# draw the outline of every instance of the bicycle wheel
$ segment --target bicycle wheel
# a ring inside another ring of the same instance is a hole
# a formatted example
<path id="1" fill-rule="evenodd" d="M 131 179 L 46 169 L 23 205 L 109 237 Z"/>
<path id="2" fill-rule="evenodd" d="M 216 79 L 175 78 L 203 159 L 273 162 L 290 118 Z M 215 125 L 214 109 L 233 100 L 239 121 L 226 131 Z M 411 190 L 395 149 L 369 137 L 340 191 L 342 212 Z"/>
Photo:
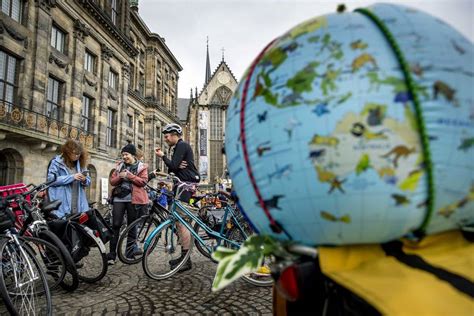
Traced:
<path id="1" fill-rule="evenodd" d="M 79 260 L 76 264 L 79 279 L 83 281 L 88 283 L 92 283 L 96 282 L 100 280 L 106 275 L 108 268 L 107 260 L 105 251 L 105 247 L 101 241 L 97 237 L 93 237 L 93 232 L 85 226 L 84 230 L 88 232 L 88 235 L 83 237 L 88 240 L 88 246 L 84 246 L 84 248 L 86 255 Z"/>
<path id="2" fill-rule="evenodd" d="M 0 242 L 0 258 L 1 262 L 0 269 L 0 293 L 5 303 L 5 307 L 11 315 L 52 315 L 52 304 L 50 292 L 45 275 L 34 255 L 29 247 L 23 247 L 13 239 L 3 238 Z M 0 306 L 0 313 L 4 307 Z"/>
<path id="3" fill-rule="evenodd" d="M 61 288 L 67 291 L 73 291 L 78 288 L 79 284 L 79 279 L 77 270 L 75 264 L 71 255 L 67 248 L 64 244 L 59 237 L 52 232 L 47 230 L 43 230 L 38 233 L 38 235 L 40 238 L 49 242 L 56 246 L 60 252 L 66 265 L 66 273 L 64 277 L 60 283 Z"/>
<path id="4" fill-rule="evenodd" d="M 194 230 L 204 242 L 206 246 L 211 247 L 211 249 L 215 250 L 217 246 L 217 240 L 214 236 L 209 236 L 203 228 L 196 223 L 195 223 L 193 228 Z M 201 254 L 207 258 L 209 258 L 212 262 L 217 263 L 217 261 L 212 258 L 211 253 L 213 253 L 209 251 L 207 247 L 204 246 L 196 239 L 195 238 L 194 243 L 196 247 Z"/>
<path id="5" fill-rule="evenodd" d="M 269 267 L 272 259 L 271 257 L 265 257 L 262 264 L 258 271 L 243 275 L 242 278 L 246 281 L 254 285 L 264 287 L 268 286 L 272 286 L 274 281 L 271 275 L 271 272 Z M 227 235 L 227 238 L 240 244 L 242 244 L 245 240 L 245 235 L 249 235 L 250 231 L 244 233 L 239 227 L 235 226 L 230 229 Z M 229 248 L 236 248 L 227 242 L 224 242 L 224 245 Z"/>
<path id="6" fill-rule="evenodd" d="M 152 216 L 146 216 L 136 220 L 132 223 L 120 234 L 117 252 L 119 260 L 126 264 L 135 264 L 141 261 L 143 256 L 143 250 L 145 241 L 152 231 L 158 227 L 160 223 L 157 219 Z"/>
<path id="7" fill-rule="evenodd" d="M 145 250 L 142 261 L 142 266 L 147 276 L 155 280 L 160 280 L 168 278 L 175 274 L 187 261 L 192 251 L 193 241 L 193 236 L 191 235 L 190 249 L 185 256 L 181 258 L 181 249 L 179 245 L 177 231 L 175 225 L 177 223 L 168 222 L 157 231 L 149 245 Z M 173 269 L 170 264 L 170 260 L 175 260 L 180 258 L 182 259 Z"/>
<path id="8" fill-rule="evenodd" d="M 50 290 L 56 289 L 60 284 L 64 278 L 66 274 L 66 265 L 64 260 L 58 248 L 51 243 L 42 239 L 37 238 L 33 237 L 27 237 L 25 236 L 20 238 L 24 247 L 28 247 L 35 256 L 40 265 L 42 269 L 45 273 L 48 284 Z"/>

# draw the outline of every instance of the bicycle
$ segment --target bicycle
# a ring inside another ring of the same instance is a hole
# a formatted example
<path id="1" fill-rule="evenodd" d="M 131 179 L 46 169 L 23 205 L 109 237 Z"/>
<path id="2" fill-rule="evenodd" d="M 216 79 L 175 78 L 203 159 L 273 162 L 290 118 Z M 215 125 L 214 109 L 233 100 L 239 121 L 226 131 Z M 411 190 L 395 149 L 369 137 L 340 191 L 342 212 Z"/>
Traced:
<path id="1" fill-rule="evenodd" d="M 207 245 L 205 240 L 199 235 L 190 223 L 192 221 L 209 236 L 216 239 L 217 243 L 223 243 L 228 247 L 239 248 L 244 239 L 247 235 L 240 225 L 235 226 L 234 232 L 238 232 L 239 237 L 235 234 L 224 234 L 223 225 L 225 225 L 227 217 L 231 213 L 228 209 L 225 216 L 225 221 L 221 224 L 220 231 L 217 231 L 207 225 L 200 217 L 197 213 L 198 209 L 191 210 L 191 207 L 185 206 L 183 202 L 179 201 L 179 197 L 184 190 L 193 190 L 196 184 L 183 182 L 173 175 L 159 174 L 166 176 L 174 181 L 177 186 L 176 195 L 172 200 L 168 218 L 155 229 L 152 232 L 145 241 L 144 254 L 142 260 L 142 266 L 147 276 L 153 279 L 158 280 L 166 279 L 177 273 L 186 262 L 191 255 L 194 239 L 211 254 L 216 247 Z M 178 250 L 178 238 L 176 224 L 178 223 L 182 224 L 191 234 L 191 242 L 190 249 L 182 258 Z M 243 276 L 244 280 L 254 285 L 261 286 L 269 286 L 274 284 L 270 274 L 262 275 L 248 274 Z M 171 267 L 169 262 L 179 262 Z"/>
<path id="2" fill-rule="evenodd" d="M 143 215 L 130 224 L 127 228 L 121 231 L 118 243 L 117 252 L 119 260 L 126 264 L 136 264 L 142 260 L 143 252 L 143 247 L 147 238 L 151 232 L 159 226 L 159 224 L 168 218 L 168 210 L 158 203 L 156 199 L 154 199 L 150 208 L 149 208 L 148 213 Z M 161 193 L 151 186 L 147 185 L 148 188 L 158 193 Z"/>
<path id="3" fill-rule="evenodd" d="M 12 315 L 52 315 L 52 300 L 45 274 L 35 256 L 32 252 L 30 246 L 25 246 L 25 242 L 18 237 L 14 225 L 14 216 L 5 203 L 0 208 L 1 215 L 8 214 L 9 219 L 5 221 L 5 216 L 0 216 L 0 232 L 2 232 L 0 240 L 0 294 L 5 304 L 5 308 Z M 2 306 L 0 306 L 0 313 L 2 313 Z"/>
<path id="4" fill-rule="evenodd" d="M 104 244 L 100 237 L 100 233 L 89 228 L 86 224 L 93 215 L 91 212 L 97 211 L 93 209 L 82 213 L 71 214 L 60 220 L 63 221 L 67 228 L 71 230 L 71 234 L 74 234 L 74 237 L 79 239 L 78 243 L 76 244 L 70 249 L 73 259 L 76 263 L 79 279 L 87 283 L 93 283 L 99 281 L 106 275 L 108 268 L 106 253 L 106 249 Z"/>
<path id="5" fill-rule="evenodd" d="M 29 191 L 6 198 L 12 202 L 16 202 L 22 211 L 28 215 L 25 219 L 21 216 L 16 218 L 15 226 L 19 230 L 19 234 L 33 246 L 32 251 L 40 256 L 47 272 L 49 287 L 54 290 L 58 285 L 67 291 L 72 291 L 78 288 L 79 282 L 78 273 L 74 262 L 68 250 L 64 244 L 54 232 L 52 232 L 44 216 L 48 217 L 52 211 L 57 210 L 62 201 L 51 201 L 46 205 L 40 206 L 41 202 L 37 197 L 39 193 L 47 190 L 50 185 L 54 180 L 36 186 L 30 185 L 27 187 L 34 186 Z M 26 199 L 26 196 L 33 195 L 29 203 Z M 40 242 L 45 240 L 45 243 Z"/>

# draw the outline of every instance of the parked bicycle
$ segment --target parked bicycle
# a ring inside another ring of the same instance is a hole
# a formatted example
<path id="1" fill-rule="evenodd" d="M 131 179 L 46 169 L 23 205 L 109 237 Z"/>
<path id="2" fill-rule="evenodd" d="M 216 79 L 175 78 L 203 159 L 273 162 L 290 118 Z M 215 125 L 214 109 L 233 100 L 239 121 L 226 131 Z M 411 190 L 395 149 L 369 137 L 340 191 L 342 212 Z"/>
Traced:
<path id="1" fill-rule="evenodd" d="M 225 212 L 223 220 L 219 225 L 211 227 L 205 222 L 199 214 L 199 210 L 179 201 L 179 195 L 186 190 L 194 190 L 195 183 L 189 183 L 183 182 L 173 175 L 159 174 L 173 180 L 177 187 L 176 196 L 172 198 L 172 202 L 169 209 L 168 219 L 163 222 L 156 228 L 151 233 L 145 241 L 144 253 L 142 261 L 142 265 L 146 275 L 155 280 L 160 280 L 168 278 L 178 272 L 188 259 L 192 252 L 193 238 L 197 241 L 205 252 L 209 254 L 213 252 L 216 246 L 221 244 L 231 248 L 239 248 L 243 241 L 246 239 L 247 233 L 235 218 L 235 215 L 229 207 Z M 184 256 L 180 256 L 178 235 L 176 224 L 181 223 L 186 229 L 190 231 L 192 240 L 190 249 Z M 259 286 L 267 286 L 272 285 L 273 281 L 270 274 L 249 274 L 242 277 L 250 283 Z M 209 238 L 202 238 L 204 231 L 207 236 L 214 238 L 216 242 L 208 245 Z M 227 224 L 228 217 L 235 226 L 227 230 L 225 228 Z M 171 266 L 170 262 L 176 263 Z M 193 228 L 192 222 L 195 223 Z M 203 233 L 199 233 L 202 229 Z"/>
<path id="2" fill-rule="evenodd" d="M 3 314 L 2 309 L 5 308 L 12 315 L 52 315 L 52 300 L 45 274 L 30 247 L 26 245 L 24 241 L 20 239 L 14 226 L 14 216 L 5 199 L 0 204 L 0 290 L 0 294 L 4 303 L 4 307 L 0 305 L 0 313 Z"/>
<path id="3" fill-rule="evenodd" d="M 48 283 L 51 289 L 55 288 L 59 285 L 64 289 L 68 291 L 73 291 L 78 287 L 79 283 L 78 273 L 74 262 L 67 248 L 58 236 L 51 231 L 45 218 L 50 216 L 50 213 L 58 208 L 62 201 L 51 201 L 45 205 L 41 204 L 38 194 L 48 189 L 53 180 L 37 186 L 31 185 L 27 187 L 33 187 L 29 191 L 15 195 L 10 198 L 10 202 L 16 202 L 26 217 L 22 216 L 17 216 L 15 225 L 19 231 L 20 235 L 31 244 L 32 250 L 41 258 L 40 263 L 43 263 L 48 279 Z M 31 197 L 30 201 L 26 200 L 27 195 Z"/>
<path id="4" fill-rule="evenodd" d="M 168 210 L 158 203 L 158 199 L 154 199 L 151 206 L 146 214 L 137 219 L 129 225 L 120 234 L 117 252 L 120 261 L 126 264 L 136 264 L 142 260 L 145 242 L 151 232 L 159 226 L 159 224 L 166 220 L 169 214 Z M 148 189 L 155 191 L 158 195 L 163 194 L 156 189 L 148 185 L 147 184 Z"/>

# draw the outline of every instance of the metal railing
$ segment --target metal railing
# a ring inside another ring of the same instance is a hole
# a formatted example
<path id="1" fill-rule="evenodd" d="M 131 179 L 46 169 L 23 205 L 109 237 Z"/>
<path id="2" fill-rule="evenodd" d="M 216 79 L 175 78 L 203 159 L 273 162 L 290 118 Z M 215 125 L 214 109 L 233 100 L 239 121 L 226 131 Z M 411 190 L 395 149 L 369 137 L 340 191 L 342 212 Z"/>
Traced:
<path id="1" fill-rule="evenodd" d="M 46 135 L 59 140 L 64 140 L 69 138 L 78 140 L 88 148 L 94 148 L 95 136 L 94 134 L 79 128 L 28 109 L 16 106 L 9 102 L 0 100 L 0 124 L 5 124 L 13 127 L 27 130 Z"/>

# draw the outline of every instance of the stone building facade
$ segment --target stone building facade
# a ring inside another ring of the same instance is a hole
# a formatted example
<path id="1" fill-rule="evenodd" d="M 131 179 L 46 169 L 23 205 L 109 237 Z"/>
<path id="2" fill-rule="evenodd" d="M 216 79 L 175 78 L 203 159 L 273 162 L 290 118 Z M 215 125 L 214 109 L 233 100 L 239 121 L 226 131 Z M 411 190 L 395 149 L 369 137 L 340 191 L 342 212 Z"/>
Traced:
<path id="1" fill-rule="evenodd" d="M 177 84 L 182 67 L 165 43 L 165 39 L 150 31 L 138 14 L 138 1 L 116 0 L 3 0 L 0 15 L 0 185 L 22 182 L 27 183 L 42 183 L 45 179 L 47 164 L 67 138 L 79 139 L 90 152 L 91 159 L 88 167 L 92 178 L 92 184 L 88 193 L 90 201 L 99 201 L 106 192 L 109 172 L 119 158 L 121 148 L 130 141 L 144 152 L 144 158 L 150 169 L 160 167 L 162 161 L 155 158 L 152 148 L 164 145 L 160 128 L 170 122 L 179 122 L 177 115 Z"/>
<path id="2" fill-rule="evenodd" d="M 190 143 L 193 149 L 196 162 L 203 183 L 213 184 L 226 177 L 226 158 L 223 152 L 225 137 L 225 126 L 228 106 L 232 95 L 237 87 L 237 81 L 223 57 L 221 61 L 213 73 L 210 72 L 209 52 L 207 50 L 206 71 L 205 84 L 199 95 L 196 88 L 194 96 L 191 90 L 190 102 L 185 129 L 185 137 Z"/>

